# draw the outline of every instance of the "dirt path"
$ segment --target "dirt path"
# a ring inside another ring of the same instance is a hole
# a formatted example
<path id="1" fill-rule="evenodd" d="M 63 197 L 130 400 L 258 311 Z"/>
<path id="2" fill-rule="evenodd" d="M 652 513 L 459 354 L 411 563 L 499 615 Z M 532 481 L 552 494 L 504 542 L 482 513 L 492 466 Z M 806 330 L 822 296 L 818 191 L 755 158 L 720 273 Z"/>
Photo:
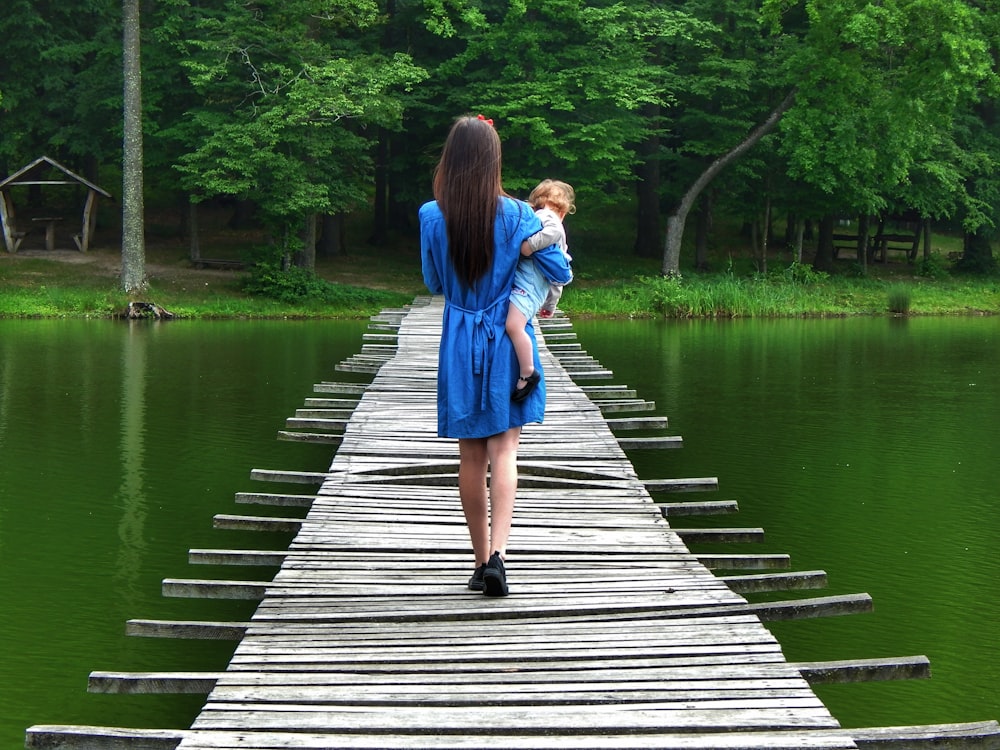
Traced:
<path id="1" fill-rule="evenodd" d="M 13 264 L 34 259 L 62 263 L 80 267 L 81 272 L 95 276 L 112 278 L 121 275 L 121 253 L 99 249 L 84 253 L 75 250 L 61 249 L 50 250 L 31 248 L 21 250 L 13 255 L 0 250 L 0 263 L 8 262 Z M 169 284 L 198 280 L 232 280 L 235 272 L 228 270 L 194 268 L 175 248 L 147 248 L 145 270 L 148 278 Z"/>

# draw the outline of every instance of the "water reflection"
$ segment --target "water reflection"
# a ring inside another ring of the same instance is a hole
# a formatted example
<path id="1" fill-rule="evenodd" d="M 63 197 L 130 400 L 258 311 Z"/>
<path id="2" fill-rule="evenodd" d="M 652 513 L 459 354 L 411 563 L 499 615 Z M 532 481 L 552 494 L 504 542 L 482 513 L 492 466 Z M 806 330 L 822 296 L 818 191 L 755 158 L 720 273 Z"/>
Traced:
<path id="1" fill-rule="evenodd" d="M 333 366 L 358 351 L 367 322 L 258 322 L 126 324 L 107 321 L 0 321 L 0 637 L 0 747 L 23 747 L 25 727 L 44 723 L 182 727 L 190 724 L 204 700 L 198 696 L 96 696 L 86 693 L 87 674 L 94 669 L 189 671 L 224 669 L 232 653 L 232 643 L 127 638 L 124 624 L 128 618 L 245 620 L 253 613 L 252 603 L 164 598 L 160 588 L 164 577 L 256 577 L 273 571 L 200 569 L 193 574 L 185 562 L 189 548 L 279 546 L 288 540 L 213 529 L 213 514 L 238 512 L 233 492 L 258 489 L 248 478 L 254 466 L 321 472 L 330 465 L 329 447 L 276 442 L 276 432 L 321 379 L 344 379 Z"/>
<path id="2" fill-rule="evenodd" d="M 120 592 L 126 594 L 125 601 L 130 604 L 134 603 L 138 594 L 136 589 L 146 544 L 144 533 L 147 501 L 144 490 L 144 462 L 147 434 L 145 419 L 146 410 L 145 397 L 147 380 L 146 365 L 146 352 L 148 328 L 160 324 L 146 321 L 129 321 L 123 340 L 121 360 L 121 439 L 119 452 L 121 457 L 121 485 L 114 502 L 121 512 L 121 519 L 118 526 L 119 545 L 115 577 Z"/>

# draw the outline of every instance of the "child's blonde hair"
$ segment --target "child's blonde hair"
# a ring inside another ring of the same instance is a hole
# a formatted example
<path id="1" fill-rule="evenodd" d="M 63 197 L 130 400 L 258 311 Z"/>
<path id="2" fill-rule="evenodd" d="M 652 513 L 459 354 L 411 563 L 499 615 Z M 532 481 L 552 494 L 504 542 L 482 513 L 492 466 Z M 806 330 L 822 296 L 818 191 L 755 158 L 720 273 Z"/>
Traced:
<path id="1" fill-rule="evenodd" d="M 535 209 L 544 208 L 547 204 L 555 207 L 566 214 L 571 215 L 576 212 L 575 199 L 575 192 L 573 187 L 567 183 L 557 180 L 545 179 L 536 186 L 531 192 L 528 199 L 529 204 Z"/>

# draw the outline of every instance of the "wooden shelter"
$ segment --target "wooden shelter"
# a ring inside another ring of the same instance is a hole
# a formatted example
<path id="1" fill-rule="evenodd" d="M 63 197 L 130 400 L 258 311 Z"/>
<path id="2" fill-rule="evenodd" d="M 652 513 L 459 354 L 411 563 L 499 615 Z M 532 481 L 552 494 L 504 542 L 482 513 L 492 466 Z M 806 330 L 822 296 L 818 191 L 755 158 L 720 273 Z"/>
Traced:
<path id="1" fill-rule="evenodd" d="M 68 169 L 49 157 L 42 156 L 0 182 L 0 223 L 7 252 L 15 253 L 30 230 L 30 225 L 18 223 L 14 204 L 11 195 L 11 189 L 19 186 L 80 185 L 87 189 L 87 196 L 83 207 L 81 232 L 72 236 L 80 252 L 86 252 L 93 238 L 96 222 L 96 207 L 98 195 L 111 198 L 110 193 Z M 40 216 L 31 217 L 31 221 L 45 226 L 46 249 L 54 250 L 55 238 L 55 228 L 63 217 Z"/>

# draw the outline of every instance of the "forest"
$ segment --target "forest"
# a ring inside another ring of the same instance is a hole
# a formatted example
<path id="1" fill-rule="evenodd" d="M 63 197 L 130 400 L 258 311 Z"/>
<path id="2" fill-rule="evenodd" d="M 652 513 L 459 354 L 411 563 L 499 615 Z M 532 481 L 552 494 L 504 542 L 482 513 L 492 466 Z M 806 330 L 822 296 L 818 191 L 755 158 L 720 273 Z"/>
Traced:
<path id="1" fill-rule="evenodd" d="M 660 259 L 664 276 L 704 266 L 706 240 L 721 217 L 743 224 L 757 247 L 811 243 L 805 254 L 819 271 L 832 267 L 840 223 L 851 220 L 860 264 L 866 263 L 884 221 L 905 221 L 914 238 L 942 226 L 965 236 L 960 263 L 969 271 L 993 271 L 992 240 L 1000 219 L 1000 85 L 1000 0 L 603 0 L 587 3 L 570 0 L 258 0 L 8 0 L 0 20 L 0 174 L 9 175 L 43 154 L 117 194 L 129 162 L 123 112 L 127 90 L 122 44 L 131 30 L 140 41 L 142 210 L 196 226 L 199 207 L 229 205 L 234 219 L 262 227 L 277 253 L 308 269 L 319 253 L 337 253 L 346 215 L 365 215 L 374 244 L 415 230 L 416 208 L 430 197 L 430 176 L 443 138 L 456 115 L 481 113 L 493 119 L 504 144 L 504 188 L 521 197 L 543 176 L 569 181 L 592 217 L 627 207 L 621 252 Z"/>

